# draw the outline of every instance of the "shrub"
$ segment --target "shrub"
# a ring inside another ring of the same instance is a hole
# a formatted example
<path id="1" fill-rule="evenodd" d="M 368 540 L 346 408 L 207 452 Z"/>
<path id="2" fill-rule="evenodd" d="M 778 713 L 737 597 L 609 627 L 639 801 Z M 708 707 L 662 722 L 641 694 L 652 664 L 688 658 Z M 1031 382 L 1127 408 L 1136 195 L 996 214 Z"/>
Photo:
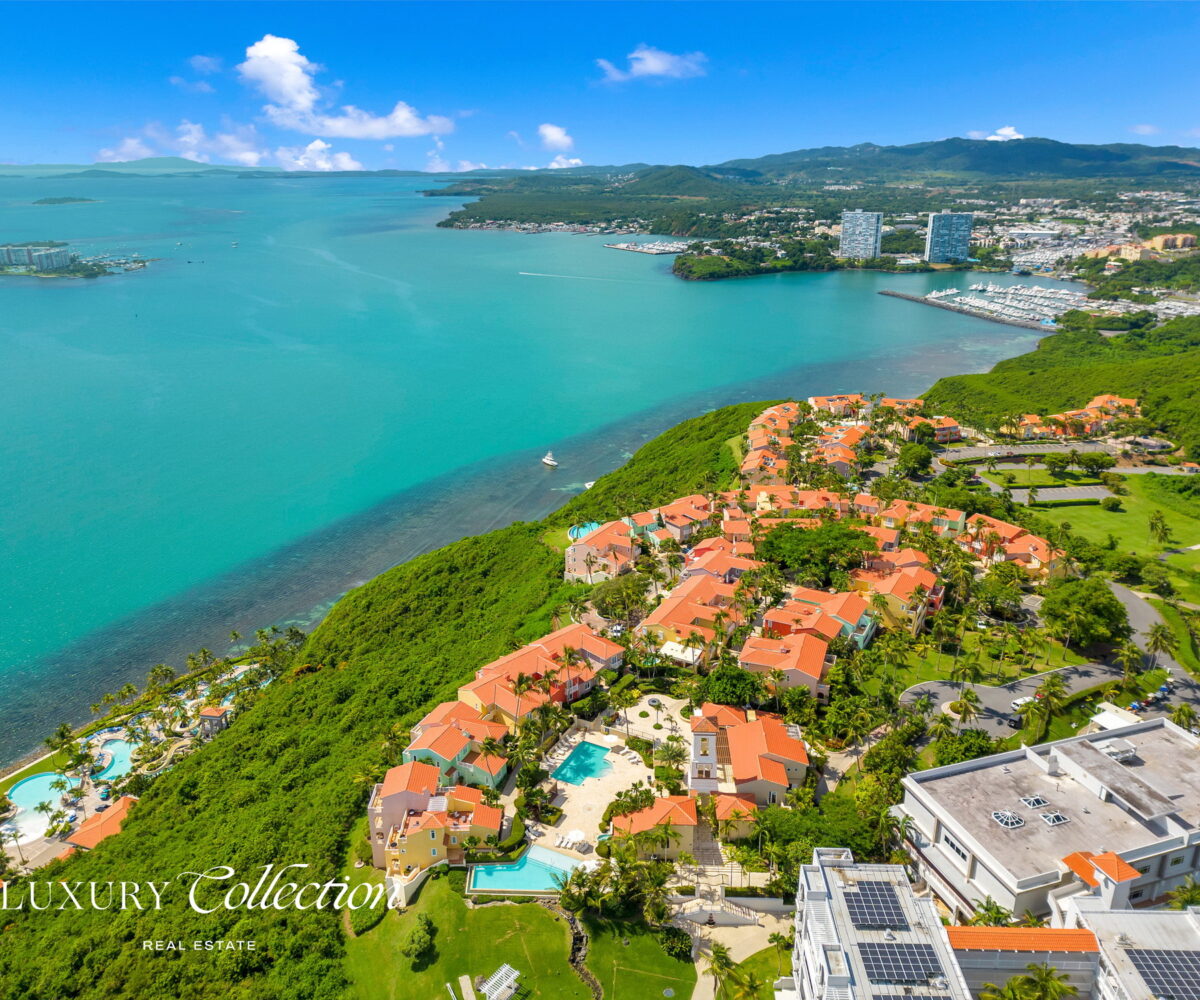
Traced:
<path id="1" fill-rule="evenodd" d="M 1114 512 L 1122 510 L 1122 505 L 1120 499 L 1115 496 L 1109 496 L 1103 498 L 1100 503 L 1101 508 L 1106 511 Z"/>
<path id="2" fill-rule="evenodd" d="M 415 964 L 428 954 L 433 947 L 433 937 L 436 930 L 428 914 L 421 913 L 416 916 L 416 922 L 402 940 L 398 950 Z"/>
<path id="3" fill-rule="evenodd" d="M 369 841 L 365 837 L 357 840 L 354 849 L 354 855 L 356 860 L 369 864 L 372 860 L 372 847 Z"/>
<path id="4" fill-rule="evenodd" d="M 691 962 L 692 953 L 692 940 L 690 935 L 681 928 L 669 925 L 659 929 L 656 934 L 657 938 L 665 953 L 670 957 L 679 961 Z"/>
<path id="5" fill-rule="evenodd" d="M 645 710 L 641 710 L 638 714 L 639 718 L 649 718 L 649 712 Z"/>
<path id="6" fill-rule="evenodd" d="M 375 927 L 386 915 L 387 909 L 386 903 L 381 901 L 379 905 L 350 910 L 350 925 L 353 932 L 356 937 L 360 936 Z"/>
<path id="7" fill-rule="evenodd" d="M 447 875 L 447 882 L 450 889 L 459 895 L 464 896 L 466 891 L 467 873 L 466 869 L 460 868 L 450 869 Z"/>

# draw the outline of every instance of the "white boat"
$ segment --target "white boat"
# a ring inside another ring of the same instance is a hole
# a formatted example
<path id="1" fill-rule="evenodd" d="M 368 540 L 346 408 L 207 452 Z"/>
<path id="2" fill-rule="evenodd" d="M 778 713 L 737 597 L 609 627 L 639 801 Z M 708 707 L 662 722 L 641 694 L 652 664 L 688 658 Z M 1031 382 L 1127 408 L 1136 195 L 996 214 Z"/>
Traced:
<path id="1" fill-rule="evenodd" d="M 549 467 L 557 467 L 559 463 L 554 458 L 552 451 L 548 451 L 544 457 L 541 460 L 543 464 Z"/>
<path id="2" fill-rule="evenodd" d="M 594 485 L 595 481 L 584 482 L 584 489 L 591 489 Z"/>

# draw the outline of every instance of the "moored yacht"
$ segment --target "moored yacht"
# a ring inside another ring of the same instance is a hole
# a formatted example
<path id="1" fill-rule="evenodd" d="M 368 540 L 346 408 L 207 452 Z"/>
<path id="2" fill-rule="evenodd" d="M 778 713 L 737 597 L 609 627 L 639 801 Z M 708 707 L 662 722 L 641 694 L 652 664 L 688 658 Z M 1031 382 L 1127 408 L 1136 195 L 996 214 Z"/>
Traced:
<path id="1" fill-rule="evenodd" d="M 557 467 L 559 463 L 557 461 L 554 457 L 552 451 L 548 451 L 544 457 L 541 460 L 543 464 L 549 467 Z"/>

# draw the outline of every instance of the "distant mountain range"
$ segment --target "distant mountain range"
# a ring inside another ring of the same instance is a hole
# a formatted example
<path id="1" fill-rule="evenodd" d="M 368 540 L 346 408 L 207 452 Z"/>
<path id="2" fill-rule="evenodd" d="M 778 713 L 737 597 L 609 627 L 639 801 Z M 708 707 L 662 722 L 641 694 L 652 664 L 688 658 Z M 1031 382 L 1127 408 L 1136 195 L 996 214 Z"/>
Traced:
<path id="1" fill-rule="evenodd" d="M 728 161 L 705 169 L 716 174 L 728 171 L 742 179 L 758 176 L 777 178 L 791 175 L 858 176 L 927 176 L 932 174 L 969 175 L 994 178 L 1039 176 L 1050 177 L 1151 177 L 1166 174 L 1200 175 L 1200 148 L 1117 143 L 1102 145 L 1071 144 L 1041 137 L 996 141 L 952 138 L 899 146 L 883 146 L 865 143 L 849 147 L 823 147 Z"/>
<path id="2" fill-rule="evenodd" d="M 858 180 L 997 180 L 1021 178 L 1088 178 L 1151 179 L 1165 177 L 1200 177 L 1200 148 L 1120 143 L 1099 145 L 1073 144 L 1040 137 L 997 141 L 950 138 L 891 147 L 868 143 L 845 147 L 830 146 L 730 160 L 705 166 L 633 164 L 579 167 L 534 173 L 521 170 L 478 170 L 457 177 L 535 176 L 565 178 L 572 176 L 632 176 L 622 186 L 626 194 L 718 197 L 740 184 Z M 123 177 L 205 173 L 256 176 L 284 174 L 279 168 L 257 168 L 201 163 L 179 157 L 155 157 L 131 161 L 85 165 L 0 165 L 0 176 L 40 176 Z M 421 172 L 388 170 L 353 173 L 413 176 Z"/>

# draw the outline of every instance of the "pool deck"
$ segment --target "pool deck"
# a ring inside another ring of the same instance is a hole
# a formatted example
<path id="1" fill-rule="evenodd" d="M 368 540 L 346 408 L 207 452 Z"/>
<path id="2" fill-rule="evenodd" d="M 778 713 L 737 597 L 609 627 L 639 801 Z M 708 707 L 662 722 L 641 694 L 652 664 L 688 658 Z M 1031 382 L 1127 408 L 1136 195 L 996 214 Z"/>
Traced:
<path id="1" fill-rule="evenodd" d="M 533 825 L 541 830 L 540 835 L 530 841 L 573 857 L 594 858 L 596 839 L 601 832 L 599 825 L 605 809 L 618 792 L 629 787 L 637 780 L 653 779 L 653 772 L 640 763 L 636 765 L 621 755 L 610 753 L 606 758 L 612 768 L 603 775 L 586 779 L 581 786 L 558 782 L 559 795 L 553 803 L 563 809 L 562 819 L 552 828 L 533 821 Z M 575 829 L 584 830 L 586 842 L 592 847 L 588 854 L 555 846 L 556 838 Z M 623 737 L 611 742 L 598 734 L 589 734 L 585 739 L 606 748 L 623 746 Z"/>

